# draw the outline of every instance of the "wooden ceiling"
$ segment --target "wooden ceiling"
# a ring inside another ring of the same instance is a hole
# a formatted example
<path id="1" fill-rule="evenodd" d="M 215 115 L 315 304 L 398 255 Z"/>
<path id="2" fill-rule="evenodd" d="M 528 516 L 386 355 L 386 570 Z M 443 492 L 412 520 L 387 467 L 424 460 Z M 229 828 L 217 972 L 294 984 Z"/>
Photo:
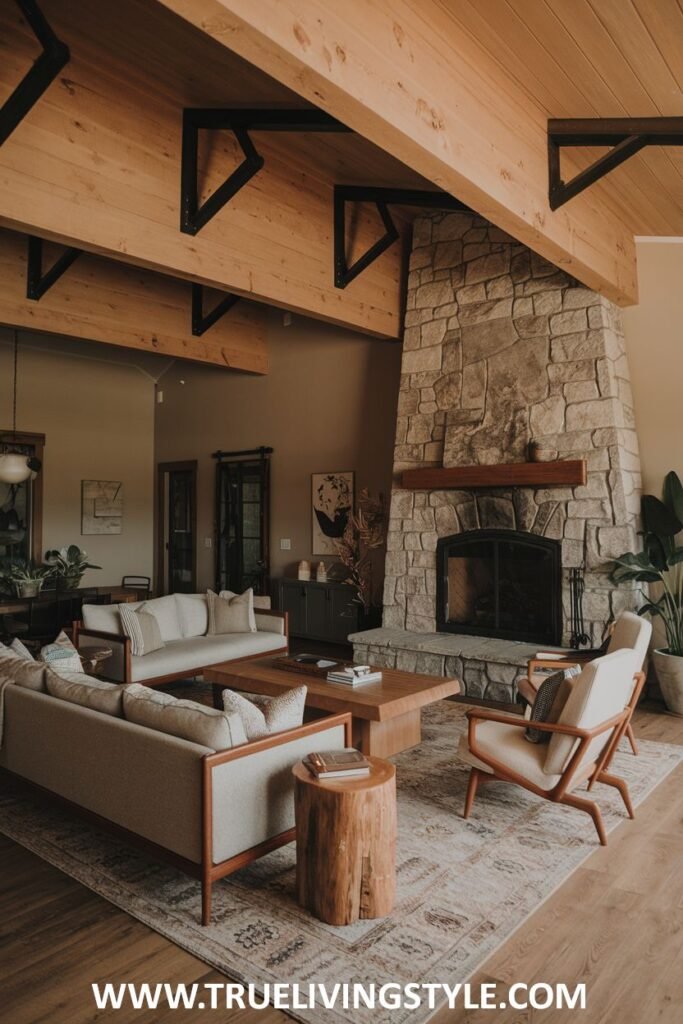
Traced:
<path id="1" fill-rule="evenodd" d="M 683 116 L 683 11 L 679 0 L 438 0 L 442 8 L 461 27 L 466 29 L 549 118 Z M 597 188 L 618 202 L 621 215 L 635 235 L 683 235 L 683 148 L 651 147 L 609 174 Z M 574 150 L 569 168 L 584 167 L 605 150 Z"/>

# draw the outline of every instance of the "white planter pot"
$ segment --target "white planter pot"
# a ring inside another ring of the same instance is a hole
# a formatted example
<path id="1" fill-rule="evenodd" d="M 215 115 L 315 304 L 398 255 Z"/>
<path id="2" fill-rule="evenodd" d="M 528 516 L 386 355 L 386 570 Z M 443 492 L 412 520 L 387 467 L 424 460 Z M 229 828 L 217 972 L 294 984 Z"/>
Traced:
<path id="1" fill-rule="evenodd" d="M 661 691 L 668 709 L 673 714 L 683 717 L 683 657 L 671 655 L 663 650 L 655 650 L 653 656 L 657 676 Z"/>

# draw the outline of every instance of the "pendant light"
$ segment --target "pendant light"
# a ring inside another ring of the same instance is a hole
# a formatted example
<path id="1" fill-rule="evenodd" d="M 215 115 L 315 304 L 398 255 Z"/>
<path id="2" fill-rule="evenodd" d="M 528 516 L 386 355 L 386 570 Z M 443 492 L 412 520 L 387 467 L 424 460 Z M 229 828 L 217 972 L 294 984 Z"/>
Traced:
<path id="1" fill-rule="evenodd" d="M 13 406 L 12 442 L 2 447 L 0 454 L 0 481 L 12 485 L 20 484 L 30 477 L 35 476 L 41 467 L 40 460 L 26 455 L 17 449 L 16 436 L 17 388 L 18 352 L 18 332 L 15 328 L 13 333 L 14 339 Z"/>

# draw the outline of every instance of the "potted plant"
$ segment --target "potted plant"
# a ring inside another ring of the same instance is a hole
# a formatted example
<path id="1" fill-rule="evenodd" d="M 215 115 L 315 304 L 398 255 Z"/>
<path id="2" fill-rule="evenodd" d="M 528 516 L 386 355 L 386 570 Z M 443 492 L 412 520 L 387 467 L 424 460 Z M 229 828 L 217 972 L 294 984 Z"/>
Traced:
<path id="1" fill-rule="evenodd" d="M 7 592 L 13 592 L 20 598 L 32 598 L 39 595 L 45 578 L 51 575 L 51 569 L 47 566 L 39 566 L 32 562 L 24 560 L 16 560 L 8 563 L 0 572 L 0 578 Z"/>
<path id="2" fill-rule="evenodd" d="M 101 569 L 100 566 L 88 562 L 87 553 L 76 545 L 71 545 L 58 550 L 53 549 L 46 552 L 45 560 L 57 582 L 57 588 L 61 590 L 76 590 L 79 586 L 86 569 Z"/>
<path id="3" fill-rule="evenodd" d="M 671 713 L 683 716 L 683 546 L 677 545 L 676 538 L 683 528 L 683 486 L 677 474 L 673 470 L 666 475 L 662 501 L 650 494 L 642 497 L 643 551 L 636 553 L 626 553 L 612 563 L 611 580 L 616 583 L 634 581 L 656 585 L 654 594 L 650 596 L 641 591 L 646 599 L 638 613 L 660 618 L 665 629 L 667 646 L 654 651 L 653 658 L 660 688 L 668 709 Z"/>
<path id="4" fill-rule="evenodd" d="M 381 494 L 376 500 L 371 497 L 367 489 L 363 489 L 358 499 L 356 511 L 349 515 L 342 540 L 335 540 L 335 544 L 340 560 L 347 572 L 345 582 L 353 586 L 356 591 L 355 601 L 362 606 L 362 628 L 366 629 L 381 625 L 381 602 L 375 581 L 373 551 L 383 546 L 385 542 L 386 512 Z"/>

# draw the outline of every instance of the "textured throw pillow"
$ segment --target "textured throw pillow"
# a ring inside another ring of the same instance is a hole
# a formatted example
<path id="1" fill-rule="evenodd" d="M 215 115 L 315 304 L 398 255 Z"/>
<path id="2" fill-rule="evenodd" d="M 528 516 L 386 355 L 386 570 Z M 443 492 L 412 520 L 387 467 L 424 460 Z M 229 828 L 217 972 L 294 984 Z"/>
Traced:
<path id="1" fill-rule="evenodd" d="M 552 673 L 540 685 L 531 711 L 530 722 L 541 722 L 556 723 L 569 696 L 573 685 L 573 681 L 582 671 L 581 666 L 575 665 L 568 668 Z M 552 733 L 548 731 L 534 728 L 531 724 L 525 731 L 525 738 L 533 743 L 549 743 Z"/>
<path id="2" fill-rule="evenodd" d="M 64 630 L 62 630 L 53 643 L 43 646 L 40 651 L 39 660 L 47 664 L 55 671 L 59 673 L 68 672 L 83 672 L 82 664 L 78 652 Z"/>
<path id="3" fill-rule="evenodd" d="M 240 716 L 248 740 L 253 740 L 263 736 L 302 726 L 307 687 L 299 686 L 275 697 L 270 697 L 253 694 L 248 697 L 243 694 L 227 689 L 223 691 L 223 705 L 227 712 L 236 713 Z"/>
<path id="4" fill-rule="evenodd" d="M 32 654 L 19 638 L 14 638 L 8 648 L 19 657 L 26 661 L 33 662 L 34 658 Z"/>
<path id="5" fill-rule="evenodd" d="M 256 607 L 267 607 L 264 603 L 266 601 L 270 602 L 270 598 L 265 598 L 261 596 L 254 596 L 253 589 L 250 588 L 240 595 L 228 590 L 223 590 L 219 592 L 218 596 L 223 599 L 232 600 L 239 597 L 247 599 L 249 606 L 249 631 L 254 632 L 257 630 L 255 611 Z"/>
<path id="6" fill-rule="evenodd" d="M 111 683 L 89 676 L 83 672 L 75 673 L 58 674 L 48 667 L 46 671 L 46 688 L 48 693 L 56 698 L 116 717 L 123 717 L 123 694 L 124 686 Z"/>
<path id="7" fill-rule="evenodd" d="M 154 730 L 179 737 L 217 751 L 228 749 L 246 742 L 246 735 L 239 716 L 210 708 L 189 700 L 180 700 L 168 694 L 137 684 L 130 684 L 124 688 L 123 697 L 124 716 L 127 720 Z"/>
<path id="8" fill-rule="evenodd" d="M 151 613 L 146 611 L 141 608 L 134 610 L 124 603 L 118 607 L 124 635 L 131 639 L 131 654 L 135 656 L 143 656 L 163 647 L 164 643 L 162 639 L 160 627 L 156 617 Z"/>
<path id="9" fill-rule="evenodd" d="M 256 632 L 256 627 L 253 604 L 253 590 L 249 589 L 241 595 L 234 595 L 228 596 L 230 592 L 221 592 L 221 596 L 210 590 L 207 591 L 208 613 L 208 628 L 207 635 L 221 635 L 235 633 L 243 633 Z"/>
<path id="10" fill-rule="evenodd" d="M 46 664 L 33 660 L 29 661 L 18 656 L 8 648 L 0 644 L 0 675 L 9 678 L 18 685 L 23 687 L 45 693 L 45 680 Z"/>

